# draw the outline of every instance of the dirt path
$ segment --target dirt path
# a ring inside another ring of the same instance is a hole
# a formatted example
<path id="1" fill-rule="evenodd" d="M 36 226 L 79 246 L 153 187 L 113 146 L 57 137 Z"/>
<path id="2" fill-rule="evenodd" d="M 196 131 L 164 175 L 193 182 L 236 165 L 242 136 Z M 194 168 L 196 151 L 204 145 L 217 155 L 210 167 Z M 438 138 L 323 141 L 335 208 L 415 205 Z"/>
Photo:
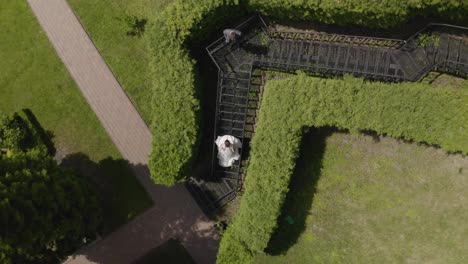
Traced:
<path id="1" fill-rule="evenodd" d="M 179 239 L 197 263 L 214 263 L 218 245 L 218 237 L 212 223 L 204 215 L 185 188 L 181 186 L 166 188 L 154 185 L 150 179 L 147 164 L 151 146 L 151 133 L 134 106 L 99 53 L 77 18 L 65 0 L 27 0 L 38 20 L 58 54 L 77 84 L 88 103 L 97 116 L 124 158 L 128 160 L 134 169 L 136 175 L 154 202 L 153 207 L 129 223 L 100 241 L 81 249 L 65 263 L 130 263 L 148 251 L 171 238 Z"/>

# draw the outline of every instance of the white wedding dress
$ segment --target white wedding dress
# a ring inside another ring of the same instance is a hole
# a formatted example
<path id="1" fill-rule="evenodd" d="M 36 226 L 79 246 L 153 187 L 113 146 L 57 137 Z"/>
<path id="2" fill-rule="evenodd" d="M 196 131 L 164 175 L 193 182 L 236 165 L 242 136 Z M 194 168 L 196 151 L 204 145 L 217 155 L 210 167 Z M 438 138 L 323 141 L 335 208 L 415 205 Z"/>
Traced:
<path id="1" fill-rule="evenodd" d="M 217 156 L 219 160 L 219 165 L 223 167 L 231 167 L 236 160 L 239 160 L 240 156 L 239 151 L 240 146 L 241 148 L 241 143 L 239 139 L 238 139 L 233 136 L 227 135 L 223 135 L 225 136 L 218 136 L 218 137 L 215 142 L 218 148 L 218 154 Z M 225 145 L 225 141 L 227 140 L 231 143 L 230 147 L 226 148 Z"/>

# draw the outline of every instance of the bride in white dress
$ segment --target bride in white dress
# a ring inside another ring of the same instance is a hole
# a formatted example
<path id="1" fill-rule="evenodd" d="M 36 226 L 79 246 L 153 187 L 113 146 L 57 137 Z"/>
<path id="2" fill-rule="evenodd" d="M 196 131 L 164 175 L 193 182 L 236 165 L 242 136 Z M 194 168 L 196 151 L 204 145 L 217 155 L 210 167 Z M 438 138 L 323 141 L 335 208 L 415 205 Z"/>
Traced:
<path id="1" fill-rule="evenodd" d="M 223 167 L 231 167 L 236 160 L 239 160 L 240 156 L 239 151 L 240 146 L 241 148 L 241 144 L 240 140 L 230 135 L 226 135 L 222 136 L 218 136 L 218 137 L 215 142 L 218 148 L 218 154 L 217 156 L 219 160 L 219 165 Z"/>

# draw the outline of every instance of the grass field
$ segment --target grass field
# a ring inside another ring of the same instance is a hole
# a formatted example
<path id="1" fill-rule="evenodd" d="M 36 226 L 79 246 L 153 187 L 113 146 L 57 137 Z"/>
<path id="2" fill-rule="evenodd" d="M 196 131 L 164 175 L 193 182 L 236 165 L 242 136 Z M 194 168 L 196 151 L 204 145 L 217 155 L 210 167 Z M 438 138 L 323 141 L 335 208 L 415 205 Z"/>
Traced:
<path id="1" fill-rule="evenodd" d="M 122 86 L 127 92 L 139 111 L 146 123 L 149 124 L 151 111 L 151 79 L 148 75 L 149 56 L 144 37 L 144 31 L 142 36 L 132 36 L 132 28 L 128 26 L 125 20 L 128 16 L 135 16 L 141 23 L 141 28 L 146 28 L 162 10 L 165 6 L 174 0 L 67 0 L 70 4 L 106 61 Z"/>
<path id="2" fill-rule="evenodd" d="M 106 183 L 105 190 L 101 190 L 104 194 L 113 193 L 112 197 L 105 197 L 108 210 L 105 216 L 112 227 L 121 224 L 151 204 L 143 189 L 134 177 L 132 172 L 128 170 L 118 151 L 108 136 L 97 118 L 88 105 L 74 82 L 58 57 L 25 1 L 6 1 L 1 4 L 0 15 L 0 22 L 2 29 L 0 36 L 0 111 L 11 113 L 26 108 L 30 109 L 44 129 L 49 130 L 55 135 L 54 140 L 59 160 L 64 158 L 71 163 L 85 163 L 99 168 L 100 172 L 96 174 L 100 183 Z M 102 164 L 107 157 L 106 162 Z"/>
<path id="3" fill-rule="evenodd" d="M 340 133 L 331 133 L 322 131 L 309 133 L 303 141 L 299 158 L 286 203 L 279 221 L 279 228 L 271 240 L 267 250 L 268 255 L 260 256 L 255 260 L 258 263 L 466 263 L 468 256 L 468 158 L 457 155 L 448 155 L 442 150 L 420 145 L 399 142 L 393 139 Z"/>

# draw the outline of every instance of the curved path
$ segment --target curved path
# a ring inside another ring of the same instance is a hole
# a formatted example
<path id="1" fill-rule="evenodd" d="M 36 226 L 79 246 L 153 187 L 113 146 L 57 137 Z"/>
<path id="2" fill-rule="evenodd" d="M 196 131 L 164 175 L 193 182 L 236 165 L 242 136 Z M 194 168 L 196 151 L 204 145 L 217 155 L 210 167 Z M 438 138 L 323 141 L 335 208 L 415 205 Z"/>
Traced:
<path id="1" fill-rule="evenodd" d="M 81 249 L 67 260 L 66 263 L 102 263 L 107 264 L 130 263 L 164 242 L 171 238 L 179 239 L 197 263 L 214 263 L 219 242 L 218 236 L 212 222 L 207 219 L 184 186 L 178 186 L 171 188 L 166 188 L 153 184 L 149 177 L 149 172 L 147 166 L 148 157 L 151 149 L 151 134 L 148 128 L 112 73 L 75 15 L 65 0 L 28 0 L 29 4 L 59 56 L 76 82 L 86 100 L 99 119 L 124 158 L 132 165 L 136 175 L 154 202 L 154 206 L 118 230 L 101 240 Z"/>

